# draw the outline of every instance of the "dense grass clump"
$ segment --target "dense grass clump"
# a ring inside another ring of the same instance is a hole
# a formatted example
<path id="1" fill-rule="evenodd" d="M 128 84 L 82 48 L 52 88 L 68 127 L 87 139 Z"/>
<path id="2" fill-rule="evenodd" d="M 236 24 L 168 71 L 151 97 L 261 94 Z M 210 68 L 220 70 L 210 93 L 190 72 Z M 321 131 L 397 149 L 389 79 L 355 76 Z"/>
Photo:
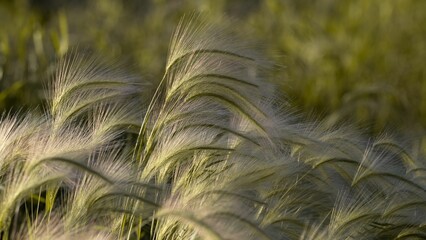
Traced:
<path id="1" fill-rule="evenodd" d="M 375 140 L 367 139 L 349 127 L 324 128 L 320 123 L 303 123 L 263 79 L 271 68 L 271 64 L 239 39 L 235 39 L 226 26 L 218 27 L 196 18 L 181 21 L 172 40 L 164 75 L 152 99 L 147 102 L 143 101 L 144 84 L 115 66 L 106 64 L 88 54 L 70 53 L 59 62 L 55 76 L 48 84 L 49 99 L 43 115 L 27 112 L 14 115 L 3 113 L 0 123 L 0 238 L 5 239 L 310 239 L 413 239 L 426 237 L 426 163 L 424 158 L 410 152 L 408 147 L 385 135 Z"/>

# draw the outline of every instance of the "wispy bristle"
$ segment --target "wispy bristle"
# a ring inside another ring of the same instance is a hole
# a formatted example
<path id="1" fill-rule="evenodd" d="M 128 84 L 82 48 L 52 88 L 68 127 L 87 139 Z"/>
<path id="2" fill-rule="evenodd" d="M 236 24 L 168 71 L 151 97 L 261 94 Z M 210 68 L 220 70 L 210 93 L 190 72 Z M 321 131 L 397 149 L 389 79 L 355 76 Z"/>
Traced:
<path id="1" fill-rule="evenodd" d="M 372 140 L 351 126 L 330 126 L 321 122 L 306 122 L 291 109 L 266 81 L 268 63 L 241 38 L 235 37 L 230 27 L 210 24 L 198 15 L 182 19 L 172 39 L 164 75 L 147 107 L 142 103 L 140 82 L 120 67 L 100 62 L 94 55 L 71 52 L 59 62 L 56 74 L 48 85 L 49 98 L 48 109 L 44 117 L 30 114 L 4 115 L 0 118 L 0 238 L 33 239 L 139 239 L 147 236 L 153 239 L 389 239 L 425 238 L 426 161 L 423 155 L 411 151 L 406 145 L 386 135 Z"/>

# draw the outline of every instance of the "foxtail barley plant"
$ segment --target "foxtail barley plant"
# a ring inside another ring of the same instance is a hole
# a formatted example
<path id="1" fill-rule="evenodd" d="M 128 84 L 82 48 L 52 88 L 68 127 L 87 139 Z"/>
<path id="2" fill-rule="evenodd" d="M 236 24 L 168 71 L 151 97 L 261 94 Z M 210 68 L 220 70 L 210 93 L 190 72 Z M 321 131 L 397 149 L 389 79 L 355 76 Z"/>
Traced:
<path id="1" fill-rule="evenodd" d="M 7 239 L 290 239 L 426 239 L 426 162 L 423 157 L 410 152 L 410 148 L 386 135 L 377 139 L 369 139 L 350 127 L 325 128 L 319 123 L 304 123 L 264 79 L 272 65 L 225 26 L 219 26 L 194 17 L 183 19 L 177 28 L 171 42 L 164 74 L 152 98 L 146 102 L 143 97 L 146 85 L 119 67 L 105 63 L 89 54 L 71 52 L 60 61 L 53 79 L 47 83 L 48 102 L 42 115 L 36 112 L 4 113 L 0 120 L 0 239 Z"/>

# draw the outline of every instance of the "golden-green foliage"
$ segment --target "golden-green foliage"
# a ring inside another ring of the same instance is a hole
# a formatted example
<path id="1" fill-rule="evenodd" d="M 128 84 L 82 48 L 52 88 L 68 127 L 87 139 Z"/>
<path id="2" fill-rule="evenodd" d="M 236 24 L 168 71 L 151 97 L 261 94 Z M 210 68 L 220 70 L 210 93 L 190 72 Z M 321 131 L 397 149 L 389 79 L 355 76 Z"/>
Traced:
<path id="1" fill-rule="evenodd" d="M 230 27 L 212 23 L 202 18 L 191 16 L 181 21 L 172 39 L 163 77 L 151 99 L 143 102 L 144 86 L 141 80 L 126 74 L 120 67 L 101 61 L 89 54 L 70 52 L 59 61 L 54 77 L 47 85 L 48 99 L 43 114 L 22 111 L 16 114 L 3 114 L 0 120 L 0 238 L 5 239 L 303 239 L 400 239 L 425 238 L 426 164 L 424 156 L 410 151 L 410 147 L 387 136 L 369 140 L 350 127 L 331 127 L 321 123 L 304 123 L 290 111 L 281 97 L 265 79 L 271 70 L 270 63 L 243 41 L 233 35 Z"/>
<path id="2" fill-rule="evenodd" d="M 253 35 L 260 35 L 267 48 L 286 68 L 285 75 L 278 73 L 277 81 L 287 78 L 289 79 L 282 85 L 284 90 L 296 104 L 307 110 L 326 114 L 328 120 L 331 124 L 343 120 L 351 119 L 370 127 L 370 131 L 377 133 L 386 127 L 408 131 L 415 131 L 426 124 L 425 99 L 426 93 L 424 60 L 426 56 L 426 32 L 423 24 L 426 20 L 426 2 L 413 0 L 379 1 L 371 0 L 351 1 L 312 1 L 270 0 L 263 3 L 256 14 L 251 14 L 247 21 L 253 29 Z"/>

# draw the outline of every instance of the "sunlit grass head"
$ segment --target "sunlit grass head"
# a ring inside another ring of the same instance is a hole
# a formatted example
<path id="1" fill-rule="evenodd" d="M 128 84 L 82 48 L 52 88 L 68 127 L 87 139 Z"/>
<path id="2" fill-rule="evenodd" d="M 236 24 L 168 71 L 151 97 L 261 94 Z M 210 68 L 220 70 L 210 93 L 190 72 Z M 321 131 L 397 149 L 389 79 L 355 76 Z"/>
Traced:
<path id="1" fill-rule="evenodd" d="M 16 115 L 6 114 L 0 118 L 0 238 L 55 239 L 236 239 L 388 239 L 424 238 L 426 186 L 424 179 L 425 161 L 422 155 L 411 152 L 409 147 L 389 137 L 369 138 L 350 125 L 329 127 L 322 122 L 308 122 L 296 114 L 265 79 L 271 69 L 260 53 L 250 48 L 247 39 L 235 36 L 230 27 L 210 23 L 199 16 L 192 15 L 182 19 L 172 39 L 163 77 L 151 99 L 145 104 L 142 80 L 113 65 L 106 64 L 92 55 L 73 52 L 60 59 L 54 78 L 47 84 L 48 100 L 45 113 L 37 116 L 24 112 Z"/>

